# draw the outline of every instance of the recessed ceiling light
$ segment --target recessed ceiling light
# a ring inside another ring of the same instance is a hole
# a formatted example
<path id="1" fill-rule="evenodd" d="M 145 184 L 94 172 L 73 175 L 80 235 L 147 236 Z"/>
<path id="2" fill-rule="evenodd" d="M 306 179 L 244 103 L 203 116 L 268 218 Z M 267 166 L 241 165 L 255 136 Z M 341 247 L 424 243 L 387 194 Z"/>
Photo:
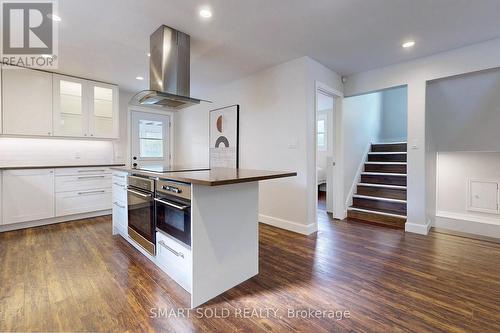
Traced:
<path id="1" fill-rule="evenodd" d="M 48 18 L 53 20 L 54 21 L 59 22 L 61 21 L 61 17 L 57 16 L 59 15 L 53 14 L 48 14 L 47 16 Z"/>
<path id="2" fill-rule="evenodd" d="M 200 17 L 205 18 L 211 18 L 212 16 L 212 12 L 208 9 L 201 9 L 199 12 Z"/>
<path id="3" fill-rule="evenodd" d="M 147 53 L 147 56 L 150 57 L 152 55 L 149 53 Z"/>
<path id="4" fill-rule="evenodd" d="M 402 44 L 403 49 L 404 48 L 410 48 L 414 46 L 415 45 L 415 41 L 408 41 Z"/>
<path id="5" fill-rule="evenodd" d="M 144 80 L 144 78 L 140 76 L 137 76 L 136 79 L 139 80 Z"/>

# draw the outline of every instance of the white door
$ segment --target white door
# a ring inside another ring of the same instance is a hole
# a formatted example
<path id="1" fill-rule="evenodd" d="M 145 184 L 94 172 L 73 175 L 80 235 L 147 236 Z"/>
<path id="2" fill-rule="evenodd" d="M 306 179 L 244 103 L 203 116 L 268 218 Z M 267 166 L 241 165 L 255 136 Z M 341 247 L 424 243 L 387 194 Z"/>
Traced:
<path id="1" fill-rule="evenodd" d="M 170 166 L 170 116 L 166 115 L 134 111 L 131 114 L 131 166 L 161 165 Z"/>

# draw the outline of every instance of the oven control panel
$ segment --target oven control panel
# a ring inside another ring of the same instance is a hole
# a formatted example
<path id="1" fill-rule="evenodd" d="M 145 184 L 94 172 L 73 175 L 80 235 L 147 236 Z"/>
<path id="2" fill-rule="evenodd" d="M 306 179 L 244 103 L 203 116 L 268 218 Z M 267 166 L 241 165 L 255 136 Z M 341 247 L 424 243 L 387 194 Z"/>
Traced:
<path id="1" fill-rule="evenodd" d="M 171 195 L 183 198 L 191 201 L 191 185 L 186 183 L 177 182 L 165 180 L 157 180 L 157 187 L 156 191 L 162 193 Z"/>

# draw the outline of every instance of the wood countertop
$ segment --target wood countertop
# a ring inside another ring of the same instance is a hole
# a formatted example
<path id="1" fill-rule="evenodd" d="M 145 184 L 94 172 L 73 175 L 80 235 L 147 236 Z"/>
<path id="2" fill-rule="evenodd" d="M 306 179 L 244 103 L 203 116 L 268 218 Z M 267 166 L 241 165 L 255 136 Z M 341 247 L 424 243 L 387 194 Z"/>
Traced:
<path id="1" fill-rule="evenodd" d="M 33 169 L 47 169 L 68 168 L 73 168 L 94 167 L 121 167 L 126 165 L 122 163 L 119 164 L 93 164 L 71 165 L 48 165 L 26 166 L 0 166 L 0 170 L 12 170 Z"/>
<path id="2" fill-rule="evenodd" d="M 145 176 L 188 183 L 210 186 L 216 186 L 233 184 L 259 181 L 296 176 L 297 172 L 273 171 L 243 169 L 221 168 L 213 168 L 209 170 L 195 171 L 168 172 L 162 173 L 152 172 L 134 169 L 113 167 L 112 170 L 125 171 L 129 173 L 140 174 Z"/>

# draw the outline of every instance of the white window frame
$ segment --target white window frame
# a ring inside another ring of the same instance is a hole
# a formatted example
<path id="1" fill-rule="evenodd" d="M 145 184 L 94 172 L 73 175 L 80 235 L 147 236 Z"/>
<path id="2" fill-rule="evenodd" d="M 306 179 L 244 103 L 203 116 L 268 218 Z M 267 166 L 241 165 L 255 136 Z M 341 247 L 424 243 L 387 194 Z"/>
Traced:
<path id="1" fill-rule="evenodd" d="M 316 122 L 316 142 L 318 151 L 327 151 L 328 149 L 328 115 L 325 113 L 318 113 Z M 320 121 L 324 121 L 324 132 L 322 132 L 324 135 L 324 145 L 319 145 L 318 140 L 319 134 L 319 127 L 318 125 Z"/>
<path id="2" fill-rule="evenodd" d="M 169 145 L 168 146 L 169 152 L 169 156 L 168 163 L 172 166 L 174 159 L 175 155 L 174 146 L 175 148 L 174 141 L 175 136 L 174 129 L 174 113 L 171 111 L 159 109 L 137 106 L 129 106 L 127 114 L 127 134 L 128 140 L 127 144 L 126 161 L 126 165 L 130 167 L 134 163 L 132 160 L 132 113 L 135 112 L 147 113 L 159 115 L 165 115 L 169 116 L 170 122 L 168 134 Z M 151 159 L 152 162 L 157 159 Z"/>

